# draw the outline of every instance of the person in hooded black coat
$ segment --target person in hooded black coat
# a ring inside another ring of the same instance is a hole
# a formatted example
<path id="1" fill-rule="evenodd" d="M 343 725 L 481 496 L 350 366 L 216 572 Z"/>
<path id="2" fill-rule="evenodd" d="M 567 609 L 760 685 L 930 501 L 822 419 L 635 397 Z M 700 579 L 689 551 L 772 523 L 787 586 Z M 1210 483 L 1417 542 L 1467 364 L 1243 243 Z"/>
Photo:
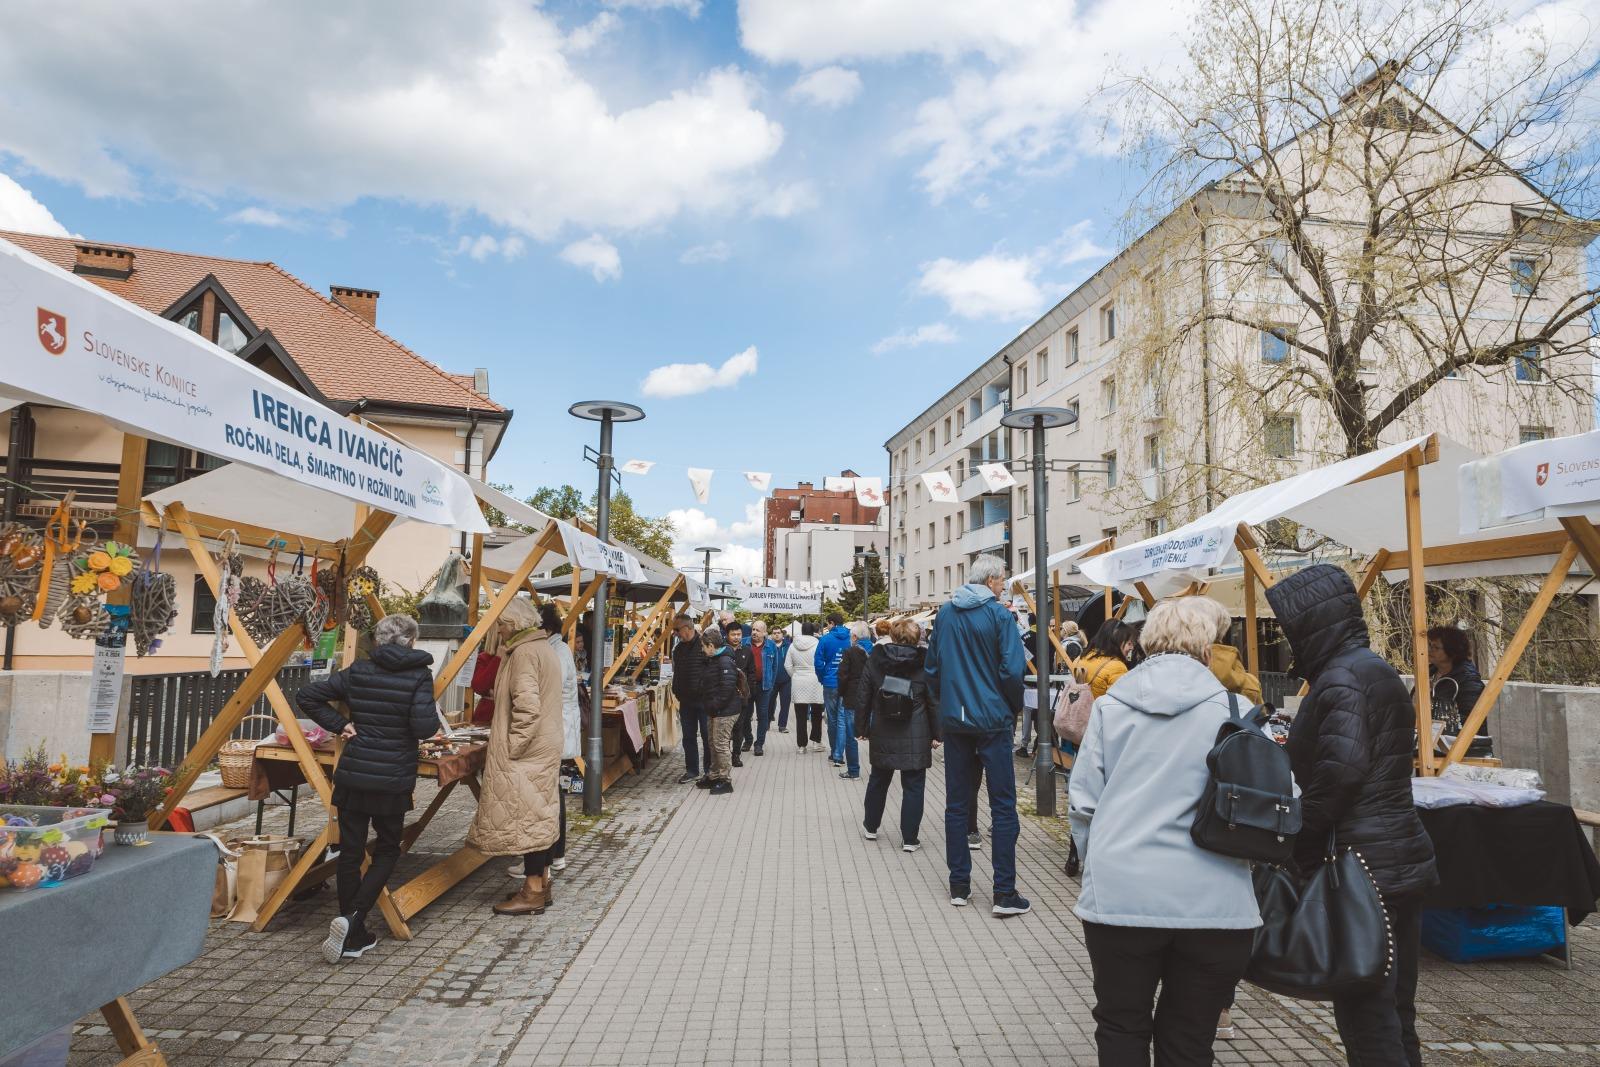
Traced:
<path id="1" fill-rule="evenodd" d="M 914 852 L 918 849 L 927 769 L 932 766 L 932 750 L 941 744 L 937 699 L 924 674 L 925 649 L 919 647 L 920 627 L 908 619 L 892 623 L 889 642 L 879 642 L 869 655 L 862 679 L 859 718 L 856 724 L 859 737 L 869 743 L 871 772 L 865 793 L 863 831 L 865 838 L 875 841 L 893 776 L 898 770 L 902 784 L 901 827 L 903 852 Z M 882 690 L 886 676 L 904 679 L 910 686 L 909 706 L 891 707 L 892 697 Z"/>
<path id="2" fill-rule="evenodd" d="M 1395 961 L 1384 983 L 1372 991 L 1334 1001 L 1336 1022 L 1351 1064 L 1421 1065 L 1420 1046 L 1414 1023 L 1422 896 L 1437 880 L 1433 846 L 1416 812 L 1410 782 L 1416 746 L 1415 713 L 1406 688 L 1395 669 L 1371 649 L 1360 601 L 1350 577 L 1336 566 L 1316 565 L 1292 574 L 1266 592 L 1291 647 L 1296 672 L 1311 685 L 1295 717 L 1286 746 L 1301 791 L 1302 823 L 1295 854 L 1303 867 L 1316 864 L 1325 853 L 1331 836 L 1338 846 L 1355 848 L 1365 861 L 1388 908 L 1395 947 Z"/>

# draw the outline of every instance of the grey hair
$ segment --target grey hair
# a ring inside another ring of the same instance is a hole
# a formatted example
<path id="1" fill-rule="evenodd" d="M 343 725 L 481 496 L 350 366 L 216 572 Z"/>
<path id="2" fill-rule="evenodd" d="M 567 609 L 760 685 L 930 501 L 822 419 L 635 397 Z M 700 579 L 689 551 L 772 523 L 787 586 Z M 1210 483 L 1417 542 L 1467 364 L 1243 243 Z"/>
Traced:
<path id="1" fill-rule="evenodd" d="M 872 628 L 864 621 L 853 621 L 848 628 L 853 644 L 859 644 L 870 639 L 872 635 Z"/>
<path id="2" fill-rule="evenodd" d="M 386 616 L 377 622 L 373 631 L 373 641 L 375 646 L 396 645 L 412 648 L 419 633 L 419 626 L 417 620 L 408 615 L 393 614 Z"/>
<path id="3" fill-rule="evenodd" d="M 1201 596 L 1196 596 L 1192 598 L 1198 606 L 1196 610 L 1200 614 L 1211 619 L 1215 632 L 1214 643 L 1226 643 L 1233 625 L 1233 619 L 1226 607 L 1212 598 Z"/>
<path id="4" fill-rule="evenodd" d="M 499 621 L 517 631 L 541 626 L 541 622 L 538 611 L 530 599 L 518 595 L 504 608 Z"/>
<path id="5" fill-rule="evenodd" d="M 989 555 L 980 555 L 969 568 L 967 580 L 968 584 L 982 585 L 987 584 L 992 578 L 1004 578 L 1006 571 L 1005 562 L 997 556 Z"/>

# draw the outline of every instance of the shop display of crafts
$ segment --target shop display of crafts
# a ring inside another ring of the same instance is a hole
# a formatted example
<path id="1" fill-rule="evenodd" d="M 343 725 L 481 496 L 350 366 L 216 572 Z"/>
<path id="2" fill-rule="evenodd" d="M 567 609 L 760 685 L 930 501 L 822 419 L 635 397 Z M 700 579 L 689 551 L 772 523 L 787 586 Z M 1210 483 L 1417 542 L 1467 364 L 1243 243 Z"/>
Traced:
<path id="1" fill-rule="evenodd" d="M 55 885 L 88 872 L 103 851 L 102 830 L 109 825 L 115 798 L 105 783 L 106 771 L 49 760 L 40 747 L 25 753 L 21 760 L 0 763 L 0 889 L 27 889 Z"/>

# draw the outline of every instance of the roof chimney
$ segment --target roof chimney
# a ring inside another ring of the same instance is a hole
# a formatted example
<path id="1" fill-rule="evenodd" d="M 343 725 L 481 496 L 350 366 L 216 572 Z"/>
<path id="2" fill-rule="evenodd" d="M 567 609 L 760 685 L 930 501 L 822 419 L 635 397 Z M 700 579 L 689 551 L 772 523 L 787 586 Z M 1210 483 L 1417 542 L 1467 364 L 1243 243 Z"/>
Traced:
<path id="1" fill-rule="evenodd" d="M 77 243 L 74 272 L 79 274 L 124 279 L 132 274 L 135 254 L 130 250 L 106 246 Z"/>
<path id="2" fill-rule="evenodd" d="M 475 368 L 473 375 L 473 390 L 479 395 L 487 398 L 490 394 L 488 372 L 487 368 Z"/>
<path id="3" fill-rule="evenodd" d="M 796 489 L 803 491 L 811 491 L 814 487 L 813 483 L 806 481 L 801 481 L 797 483 Z"/>
<path id="4" fill-rule="evenodd" d="M 380 293 L 374 290 L 338 285 L 330 285 L 330 292 L 332 299 L 342 306 L 358 315 L 370 324 L 376 325 L 376 306 Z"/>

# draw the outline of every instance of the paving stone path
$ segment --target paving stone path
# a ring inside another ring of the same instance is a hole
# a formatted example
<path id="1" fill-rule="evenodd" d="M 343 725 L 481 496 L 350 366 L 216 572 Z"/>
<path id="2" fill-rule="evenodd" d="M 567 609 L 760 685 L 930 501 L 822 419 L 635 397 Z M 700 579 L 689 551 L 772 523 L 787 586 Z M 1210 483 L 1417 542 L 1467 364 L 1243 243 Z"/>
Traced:
<path id="1" fill-rule="evenodd" d="M 895 790 L 877 842 L 864 841 L 859 830 L 863 782 L 841 781 L 823 753 L 798 754 L 790 736 L 774 734 L 766 757 L 746 757 L 731 798 L 674 785 L 682 760 L 674 754 L 616 789 L 596 823 L 575 819 L 569 870 L 556 881 L 557 904 L 542 918 L 495 918 L 487 908 L 513 885 L 496 860 L 422 914 L 410 943 L 385 942 L 361 961 L 330 969 L 315 952 L 332 907 L 324 898 L 291 906 L 264 935 L 238 924 L 214 923 L 202 959 L 134 995 L 135 1008 L 175 1066 L 287 1062 L 401 1065 L 848 1064 L 1093 1064 L 1091 977 L 1078 923 L 1070 914 L 1077 884 L 1064 877 L 1061 821 L 1025 817 L 1018 852 L 1020 889 L 1034 901 L 1033 914 L 1003 921 L 990 916 L 987 856 L 975 852 L 973 906 L 959 910 L 946 903 L 942 767 L 930 772 L 921 852 L 902 853 Z M 1600 929 L 1590 923 L 1574 931 L 1574 970 L 1536 961 L 1459 966 L 1424 957 L 1420 1008 L 1429 1064 L 1600 1064 Z M 1240 1036 L 1217 1050 L 1221 1064 L 1342 1064 L 1329 1012 L 1244 988 L 1234 1015 Z M 452 799 L 401 871 L 448 851 L 462 839 L 471 809 Z M 96 1016 L 80 1022 L 71 1064 L 115 1063 L 111 1042 Z M 314 832 L 320 817 L 302 803 L 299 832 Z"/>

